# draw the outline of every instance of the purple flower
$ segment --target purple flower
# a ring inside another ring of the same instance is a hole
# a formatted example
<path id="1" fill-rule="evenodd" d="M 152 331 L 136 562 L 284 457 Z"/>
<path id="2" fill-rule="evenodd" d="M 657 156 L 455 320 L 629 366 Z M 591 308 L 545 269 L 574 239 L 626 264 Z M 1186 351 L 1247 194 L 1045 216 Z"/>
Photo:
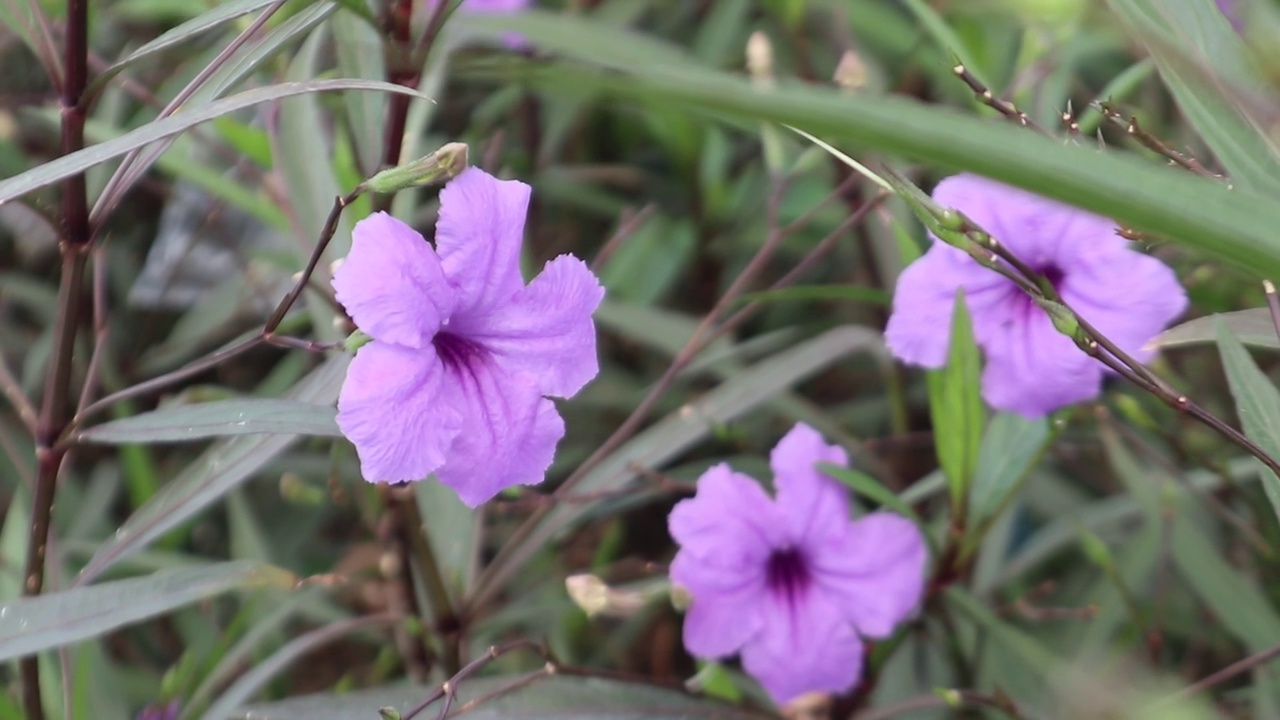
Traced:
<path id="1" fill-rule="evenodd" d="M 885 338 L 892 353 L 905 362 L 931 368 L 943 367 L 947 356 L 950 321 L 957 288 L 963 288 L 977 343 L 984 350 L 983 397 L 992 407 L 1035 418 L 1100 394 L 1105 366 L 1076 347 L 1072 340 L 1055 329 L 1047 313 L 1007 279 L 982 266 L 960 249 L 935 240 L 926 254 L 906 269 L 898 280 Z M 1027 264 L 1050 279 L 1068 305 L 1123 350 L 1144 362 L 1152 355 L 1143 345 L 1185 310 L 1187 299 L 1173 271 L 1156 259 L 1130 249 L 1128 241 L 1116 235 L 1114 221 L 973 175 L 957 175 L 941 181 L 932 195 L 939 204 L 959 209 Z"/>
<path id="2" fill-rule="evenodd" d="M 432 473 L 474 507 L 509 486 L 541 482 L 564 432 L 563 422 L 549 396 L 570 398 L 598 373 L 592 314 L 603 297 L 603 289 L 583 261 L 565 254 L 547 263 L 541 274 L 526 286 L 520 274 L 519 258 L 530 187 L 517 181 L 498 181 L 478 168 L 468 168 L 443 188 L 434 249 L 412 228 L 384 213 L 376 213 L 355 225 L 351 252 L 332 279 L 337 298 L 372 341 L 360 348 L 351 365 L 338 402 L 338 425 L 356 447 L 364 477 L 373 482 L 417 481 Z"/>
<path id="3" fill-rule="evenodd" d="M 859 637 L 884 638 L 916 609 L 922 595 L 927 554 L 921 533 L 905 518 L 877 511 L 851 523 L 846 490 L 816 470 L 816 463 L 848 464 L 844 449 L 824 444 L 822 437 L 808 425 L 798 424 L 775 446 L 770 458 L 777 500 L 771 500 L 756 481 L 720 463 L 698 479 L 696 496 L 678 503 L 669 517 L 669 530 L 680 547 L 670 569 L 672 581 L 686 588 L 692 599 L 684 624 L 684 644 L 691 654 L 712 659 L 740 652 L 745 670 L 758 679 L 779 705 L 809 691 L 849 691 L 861 673 L 863 645 Z"/>

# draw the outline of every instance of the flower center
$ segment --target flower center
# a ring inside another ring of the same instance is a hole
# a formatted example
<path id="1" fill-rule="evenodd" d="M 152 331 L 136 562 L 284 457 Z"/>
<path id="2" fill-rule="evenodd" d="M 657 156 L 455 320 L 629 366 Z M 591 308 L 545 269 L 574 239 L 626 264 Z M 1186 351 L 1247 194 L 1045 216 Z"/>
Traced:
<path id="1" fill-rule="evenodd" d="M 1051 263 L 1041 267 L 1034 269 L 1047 279 L 1055 290 L 1060 290 L 1061 284 L 1065 278 L 1065 273 L 1056 265 Z"/>
<path id="2" fill-rule="evenodd" d="M 469 366 L 484 353 L 480 345 L 464 337 L 448 332 L 438 332 L 431 341 L 446 368 L 453 369 Z"/>
<path id="3" fill-rule="evenodd" d="M 789 600 L 793 601 L 806 590 L 810 582 L 810 575 L 805 556 L 800 550 L 792 547 L 784 547 L 776 550 L 769 556 L 766 568 L 766 583 L 770 591 L 784 595 Z"/>
<path id="4" fill-rule="evenodd" d="M 1035 302 L 1032 297 L 1009 283 L 1009 290 L 1013 295 L 1012 306 L 1014 314 L 1007 322 L 1015 319 L 1021 322 L 1027 322 L 1045 312 Z M 1030 267 L 1034 272 L 1046 278 L 1054 289 L 1060 291 L 1066 275 L 1060 267 L 1052 263 Z"/>

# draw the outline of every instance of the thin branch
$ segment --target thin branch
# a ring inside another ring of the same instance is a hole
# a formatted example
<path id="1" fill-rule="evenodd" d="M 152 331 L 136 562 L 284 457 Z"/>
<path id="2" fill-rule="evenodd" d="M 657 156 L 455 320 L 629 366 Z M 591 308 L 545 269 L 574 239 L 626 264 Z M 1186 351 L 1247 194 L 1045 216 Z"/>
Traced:
<path id="1" fill-rule="evenodd" d="M 888 720 L 892 718 L 904 717 L 922 710 L 937 708 L 948 708 L 955 711 L 964 708 L 988 708 L 1002 712 L 1007 717 L 1018 720 L 1025 717 L 1011 699 L 1001 693 L 995 694 L 987 694 L 972 690 L 941 689 L 937 693 L 914 697 L 889 706 L 864 711 L 853 716 L 853 720 Z"/>
<path id="2" fill-rule="evenodd" d="M 118 402 L 151 394 L 189 378 L 208 371 L 248 351 L 265 344 L 261 336 L 253 336 L 231 346 L 188 364 L 176 370 L 110 394 L 91 403 L 76 415 L 69 429 L 73 429 L 81 425 L 84 421 Z"/>
<path id="3" fill-rule="evenodd" d="M 79 172 L 63 181 L 61 203 L 61 271 L 50 361 L 46 376 L 43 399 L 36 423 L 37 482 L 33 496 L 24 572 L 23 595 L 37 597 L 43 590 L 46 572 L 46 559 L 57 483 L 66 452 L 55 445 L 67 425 L 74 353 L 84 291 L 84 275 L 91 239 L 85 175 Z M 67 0 L 64 48 L 64 77 L 59 95 L 61 124 L 60 153 L 64 157 L 84 148 L 85 109 L 80 102 L 87 84 L 88 40 L 88 0 Z M 44 720 L 38 657 L 33 655 L 20 659 L 23 705 L 27 720 Z"/>
<path id="4" fill-rule="evenodd" d="M 1126 133 L 1144 147 L 1166 158 L 1176 165 L 1195 174 L 1211 179 L 1222 180 L 1222 176 L 1207 169 L 1194 157 L 1179 152 L 1170 147 L 1158 138 L 1140 126 L 1136 116 L 1131 115 L 1126 118 L 1109 102 L 1101 101 L 1095 104 L 1105 118 L 1125 129 Z"/>
<path id="5" fill-rule="evenodd" d="M 92 291 L 94 342 L 85 378 L 76 408 L 76 416 L 88 405 L 97 388 L 103 355 L 107 350 L 109 342 L 106 283 L 106 254 L 103 246 L 96 246 L 93 251 Z"/>
<path id="6" fill-rule="evenodd" d="M 1183 701 L 1239 675 L 1250 671 L 1280 656 L 1280 645 L 1276 645 L 1231 664 L 1156 702 L 1156 707 Z"/>
<path id="7" fill-rule="evenodd" d="M 548 667 L 555 667 L 547 649 L 542 643 L 526 639 L 520 639 L 501 645 L 490 647 L 485 654 L 463 667 L 420 703 L 402 715 L 403 720 L 411 720 L 428 707 L 439 700 L 444 699 L 443 707 L 437 717 L 442 720 L 447 717 L 455 699 L 458 685 L 478 672 L 490 663 L 503 655 L 516 651 L 526 649 L 534 650 L 542 656 Z"/>
<path id="8" fill-rule="evenodd" d="M 952 69 L 954 74 L 969 87 L 980 102 L 1021 125 L 1047 135 L 1047 131 L 1032 120 L 1026 113 L 1021 111 L 1012 103 L 999 98 L 970 72 L 963 64 L 957 62 Z"/>
<path id="9" fill-rule="evenodd" d="M 1118 346 L 1072 309 L 1067 304 L 1050 281 L 1025 263 L 1000 242 L 963 215 L 960 230 L 978 247 L 1006 263 L 1007 267 L 995 262 L 985 262 L 977 255 L 973 256 L 991 269 L 1009 278 L 1033 298 L 1054 303 L 1065 309 L 1078 326 L 1078 330 L 1071 338 L 1083 351 L 1099 360 L 1126 379 L 1152 394 L 1171 408 L 1189 415 L 1257 458 L 1270 469 L 1280 474 L 1280 463 L 1245 435 L 1173 388 Z"/>
<path id="10" fill-rule="evenodd" d="M 602 246 L 590 265 L 592 271 L 598 273 L 613 255 L 657 210 L 657 204 L 649 203 L 636 212 L 632 212 L 628 209 L 624 211 L 624 215 L 620 219 L 619 227 L 614 233 Z"/>

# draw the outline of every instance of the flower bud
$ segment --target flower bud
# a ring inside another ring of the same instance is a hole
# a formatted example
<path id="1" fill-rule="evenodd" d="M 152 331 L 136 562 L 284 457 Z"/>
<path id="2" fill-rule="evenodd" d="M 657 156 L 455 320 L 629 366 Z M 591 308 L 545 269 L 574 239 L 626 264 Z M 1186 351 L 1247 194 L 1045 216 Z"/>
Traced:
<path id="1" fill-rule="evenodd" d="M 1062 304 L 1046 299 L 1036 298 L 1036 302 L 1049 316 L 1056 330 L 1076 340 L 1079 333 L 1079 321 L 1073 312 Z"/>
<path id="2" fill-rule="evenodd" d="M 344 341 L 344 349 L 349 352 L 355 352 L 361 347 L 372 341 L 372 338 L 361 330 L 357 329 Z"/>
<path id="3" fill-rule="evenodd" d="M 381 171 L 361 184 L 365 190 L 379 193 L 393 193 L 403 189 L 447 181 L 460 173 L 468 166 L 468 145 L 456 142 L 447 144 L 427 155 L 414 161 Z"/>
<path id="4" fill-rule="evenodd" d="M 567 591 L 574 603 L 590 616 L 629 617 L 641 610 L 656 593 L 654 587 L 628 589 L 611 587 L 597 576 L 585 573 L 569 576 L 565 582 Z"/>
<path id="5" fill-rule="evenodd" d="M 868 71 L 858 54 L 851 50 L 846 50 L 841 57 L 833 76 L 833 81 L 837 87 L 847 91 L 855 91 L 865 87 L 868 80 Z"/>
<path id="6" fill-rule="evenodd" d="M 771 42 L 763 31 L 756 31 L 749 37 L 746 47 L 746 67 L 754 82 L 760 87 L 770 87 L 773 83 L 773 54 Z"/>

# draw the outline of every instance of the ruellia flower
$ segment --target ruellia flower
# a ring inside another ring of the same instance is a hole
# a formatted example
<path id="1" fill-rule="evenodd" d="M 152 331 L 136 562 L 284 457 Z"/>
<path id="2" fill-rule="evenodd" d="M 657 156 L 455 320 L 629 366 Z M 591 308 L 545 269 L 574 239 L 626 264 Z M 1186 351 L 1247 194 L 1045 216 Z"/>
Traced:
<path id="1" fill-rule="evenodd" d="M 526 286 L 520 274 L 519 260 L 530 187 L 518 181 L 499 181 L 478 168 L 467 168 L 442 189 L 434 248 L 406 224 L 384 213 L 373 214 L 355 225 L 351 251 L 332 279 L 337 298 L 370 341 L 357 351 L 339 396 L 337 422 L 343 433 L 355 444 L 364 478 L 373 482 L 413 482 L 433 474 L 473 507 L 507 487 L 541 482 L 565 427 L 550 397 L 571 397 L 598 373 L 593 314 L 605 292 L 584 262 L 568 254 L 555 258 Z"/>
<path id="2" fill-rule="evenodd" d="M 948 352 L 950 324 L 957 288 L 963 288 L 976 340 L 985 355 L 981 394 L 992 407 L 1034 417 L 1099 396 L 1106 367 L 1055 329 L 1048 314 L 1009 280 L 981 265 L 962 250 L 932 238 L 932 247 L 899 276 L 885 338 L 891 352 L 904 362 L 929 368 L 944 366 Z M 1115 221 L 977 176 L 963 174 L 944 179 L 933 192 L 934 201 L 964 213 L 1029 266 L 1050 280 L 1068 306 L 1124 351 L 1144 362 L 1153 354 L 1143 346 L 1186 309 L 1187 298 L 1173 271 L 1157 259 L 1131 249 L 1129 241 L 1117 235 Z"/>
<path id="3" fill-rule="evenodd" d="M 880 511 L 851 522 L 846 489 L 817 470 L 817 463 L 848 464 L 844 449 L 825 444 L 818 431 L 799 423 L 776 445 L 770 457 L 776 498 L 772 500 L 756 481 L 720 463 L 700 476 L 695 497 L 678 502 L 669 517 L 669 530 L 680 547 L 670 569 L 671 580 L 686 590 L 691 599 L 684 622 L 684 645 L 693 656 L 719 658 L 740 653 L 743 667 L 762 684 L 779 706 L 809 691 L 845 692 L 855 686 L 861 672 L 864 638 L 884 638 L 915 611 L 921 599 L 927 553 L 923 538 L 911 521 Z"/>

